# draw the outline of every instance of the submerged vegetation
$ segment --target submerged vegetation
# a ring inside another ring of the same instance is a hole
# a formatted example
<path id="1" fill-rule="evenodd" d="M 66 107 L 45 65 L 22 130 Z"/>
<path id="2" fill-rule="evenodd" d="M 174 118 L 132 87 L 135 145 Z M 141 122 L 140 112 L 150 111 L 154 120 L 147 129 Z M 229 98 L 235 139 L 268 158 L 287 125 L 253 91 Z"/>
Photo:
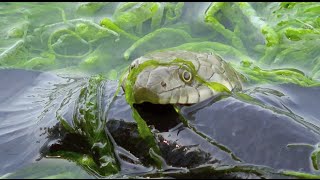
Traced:
<path id="1" fill-rule="evenodd" d="M 83 75 L 93 75 L 87 85 L 81 89 L 78 102 L 85 107 L 78 107 L 72 125 L 61 117 L 60 122 L 67 131 L 85 136 L 93 152 L 101 155 L 101 159 L 95 160 L 92 155 L 85 155 L 68 151 L 54 152 L 52 156 L 58 155 L 63 158 L 71 160 L 103 177 L 118 173 L 120 168 L 116 160 L 111 141 L 105 133 L 105 123 L 100 117 L 97 103 L 99 84 L 105 77 L 111 80 L 119 80 L 131 61 L 138 57 L 155 51 L 172 50 L 187 50 L 199 52 L 212 52 L 217 54 L 227 61 L 238 71 L 243 74 L 248 86 L 263 83 L 292 83 L 304 86 L 319 86 L 320 74 L 320 4 L 313 2 L 279 2 L 227 3 L 223 2 L 205 3 L 138 2 L 90 2 L 88 3 L 4 3 L 0 5 L 1 26 L 0 35 L 0 67 L 50 71 L 66 74 L 79 73 Z M 138 113 L 133 108 L 133 115 L 137 121 L 139 134 L 150 148 L 149 154 L 151 163 L 156 167 L 164 166 L 158 156 L 159 152 L 158 147 L 154 142 L 152 133 Z M 304 178 L 319 176 L 288 171 L 284 171 L 283 175 Z M 242 172 L 255 170 L 238 167 L 230 167 Z M 131 106 L 133 101 L 129 90 L 127 94 L 128 101 Z M 127 86 L 134 81 L 135 74 L 131 74 Z M 65 177 L 60 174 L 52 177 Z"/>

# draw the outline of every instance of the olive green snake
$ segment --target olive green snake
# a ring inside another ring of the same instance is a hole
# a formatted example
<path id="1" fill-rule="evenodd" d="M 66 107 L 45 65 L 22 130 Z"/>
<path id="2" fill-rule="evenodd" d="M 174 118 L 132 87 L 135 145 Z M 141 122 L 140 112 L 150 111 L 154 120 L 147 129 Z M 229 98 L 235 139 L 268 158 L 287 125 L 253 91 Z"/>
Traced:
<path id="1" fill-rule="evenodd" d="M 139 68 L 139 71 L 135 80 L 132 84 L 135 103 L 149 102 L 155 104 L 194 104 L 205 100 L 222 92 L 208 86 L 208 83 L 216 83 L 227 89 L 230 92 L 242 89 L 242 82 L 240 76 L 240 74 L 235 71 L 232 66 L 213 53 L 201 53 L 179 50 L 181 51 L 173 51 L 157 52 L 145 55 L 136 59 L 132 62 L 124 79 L 126 80 L 129 73 Z M 149 61 L 155 62 L 153 64 L 141 67 Z M 125 84 L 121 85 L 125 90 Z"/>

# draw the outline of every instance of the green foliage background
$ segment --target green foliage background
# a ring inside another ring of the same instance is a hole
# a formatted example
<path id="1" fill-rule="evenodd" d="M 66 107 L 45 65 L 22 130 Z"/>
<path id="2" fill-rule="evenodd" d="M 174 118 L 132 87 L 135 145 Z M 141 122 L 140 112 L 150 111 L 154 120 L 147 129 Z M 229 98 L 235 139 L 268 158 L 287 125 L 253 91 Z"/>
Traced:
<path id="1" fill-rule="evenodd" d="M 79 72 L 86 74 L 106 73 L 110 79 L 119 79 L 121 73 L 132 60 L 149 52 L 171 48 L 205 52 L 215 52 L 244 72 L 248 78 L 254 81 L 253 74 L 258 78 L 262 74 L 252 67 L 269 68 L 296 68 L 304 72 L 310 78 L 319 80 L 320 58 L 319 43 L 320 32 L 319 3 L 313 2 L 282 2 L 226 3 L 222 2 L 206 3 L 196 3 L 125 2 L 109 2 L 69 3 L 65 2 L 55 3 L 21 3 L 2 3 L 0 7 L 1 22 L 0 27 L 0 66 L 4 68 L 19 68 L 70 73 Z M 263 81 L 263 78 L 259 78 L 254 82 Z"/>

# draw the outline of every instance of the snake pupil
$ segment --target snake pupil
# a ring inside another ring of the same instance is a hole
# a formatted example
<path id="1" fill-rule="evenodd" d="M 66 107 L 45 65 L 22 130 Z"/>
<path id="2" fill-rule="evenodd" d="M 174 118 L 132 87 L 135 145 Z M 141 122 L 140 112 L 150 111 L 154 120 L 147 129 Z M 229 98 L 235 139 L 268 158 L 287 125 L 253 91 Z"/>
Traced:
<path id="1" fill-rule="evenodd" d="M 183 79 L 184 81 L 189 82 L 191 79 L 191 74 L 189 72 L 185 71 L 183 73 Z"/>

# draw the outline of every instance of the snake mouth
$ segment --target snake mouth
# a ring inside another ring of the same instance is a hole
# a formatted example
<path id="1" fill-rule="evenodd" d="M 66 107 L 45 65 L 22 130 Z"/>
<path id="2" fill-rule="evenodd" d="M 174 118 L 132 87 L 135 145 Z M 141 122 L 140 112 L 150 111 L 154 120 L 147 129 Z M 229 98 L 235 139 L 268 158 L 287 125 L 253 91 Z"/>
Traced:
<path id="1" fill-rule="evenodd" d="M 142 102 L 144 103 L 137 104 L 133 104 L 134 107 L 138 112 L 142 119 L 144 119 L 147 124 L 147 125 L 152 126 L 157 130 L 161 132 L 167 132 L 171 129 L 182 123 L 181 117 L 179 115 L 172 104 L 153 104 L 149 102 Z"/>

